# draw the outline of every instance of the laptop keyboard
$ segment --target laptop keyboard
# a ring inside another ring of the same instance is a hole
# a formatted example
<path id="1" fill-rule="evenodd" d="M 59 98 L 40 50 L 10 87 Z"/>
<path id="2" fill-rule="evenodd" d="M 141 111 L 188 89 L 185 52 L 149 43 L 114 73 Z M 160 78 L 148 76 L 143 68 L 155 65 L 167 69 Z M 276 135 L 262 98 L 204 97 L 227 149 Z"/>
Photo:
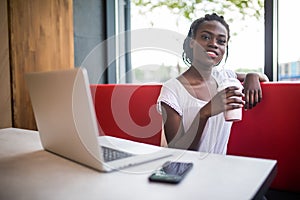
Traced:
<path id="1" fill-rule="evenodd" d="M 107 147 L 101 146 L 103 154 L 104 161 L 107 162 L 119 159 L 126 158 L 134 155 L 126 152 L 125 152 L 114 149 Z"/>

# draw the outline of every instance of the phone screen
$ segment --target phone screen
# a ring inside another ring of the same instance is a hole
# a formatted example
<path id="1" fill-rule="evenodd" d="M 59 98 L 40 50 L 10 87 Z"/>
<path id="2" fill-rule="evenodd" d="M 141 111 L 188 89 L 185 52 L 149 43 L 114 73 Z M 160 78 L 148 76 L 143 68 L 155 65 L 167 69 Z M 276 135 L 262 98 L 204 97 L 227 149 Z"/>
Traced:
<path id="1" fill-rule="evenodd" d="M 193 164 L 194 163 L 188 162 L 173 162 L 169 161 L 165 163 L 164 163 L 162 167 L 150 176 L 149 179 L 151 181 L 161 182 L 174 183 L 179 183 L 184 177 L 191 168 L 192 168 Z"/>

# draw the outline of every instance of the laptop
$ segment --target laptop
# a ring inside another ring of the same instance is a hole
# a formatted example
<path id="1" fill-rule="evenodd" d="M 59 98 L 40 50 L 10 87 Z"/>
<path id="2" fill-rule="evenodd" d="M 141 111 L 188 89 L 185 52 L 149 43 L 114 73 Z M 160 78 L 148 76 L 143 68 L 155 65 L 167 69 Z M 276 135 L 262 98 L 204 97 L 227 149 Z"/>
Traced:
<path id="1" fill-rule="evenodd" d="M 44 72 L 37 72 L 27 73 L 25 77 L 40 137 L 43 148 L 48 151 L 103 172 L 113 171 L 171 156 L 165 149 L 160 147 L 156 147 L 127 140 L 114 138 L 109 136 L 99 136 L 98 125 L 89 83 L 87 72 L 85 68 L 74 68 L 74 69 Z"/>

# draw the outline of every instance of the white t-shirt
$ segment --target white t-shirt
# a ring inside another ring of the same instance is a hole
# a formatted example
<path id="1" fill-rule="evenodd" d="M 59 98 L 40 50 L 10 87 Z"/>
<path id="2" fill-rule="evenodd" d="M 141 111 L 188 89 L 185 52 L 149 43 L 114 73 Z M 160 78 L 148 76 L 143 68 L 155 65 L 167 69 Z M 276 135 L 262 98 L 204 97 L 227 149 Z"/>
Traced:
<path id="1" fill-rule="evenodd" d="M 162 87 L 160 95 L 158 98 L 158 110 L 161 114 L 161 102 L 165 103 L 175 110 L 182 118 L 184 128 L 185 132 L 187 131 L 195 117 L 199 111 L 207 102 L 193 97 L 177 79 L 173 78 L 164 83 Z M 204 152 L 222 154 L 226 154 L 227 149 L 227 145 L 229 138 L 232 122 L 225 121 L 223 113 L 217 115 L 209 118 L 203 131 L 200 143 L 199 151 Z M 220 71 L 214 68 L 212 75 L 218 83 L 219 83 L 226 78 L 230 77 L 236 78 L 236 74 L 232 70 Z"/>

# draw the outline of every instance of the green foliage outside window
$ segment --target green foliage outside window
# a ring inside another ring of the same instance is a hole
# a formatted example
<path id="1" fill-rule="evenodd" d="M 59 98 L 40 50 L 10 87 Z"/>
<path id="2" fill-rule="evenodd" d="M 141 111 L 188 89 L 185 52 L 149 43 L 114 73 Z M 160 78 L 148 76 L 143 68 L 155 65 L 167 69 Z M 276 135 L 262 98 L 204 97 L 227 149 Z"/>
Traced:
<path id="1" fill-rule="evenodd" d="M 195 13 L 200 10 L 208 13 L 213 12 L 223 15 L 227 12 L 238 11 L 242 16 L 242 18 L 249 16 L 259 19 L 263 16 L 263 12 L 264 2 L 263 0 L 131 0 L 136 6 L 140 6 L 144 8 L 141 12 L 147 12 L 152 11 L 156 8 L 164 6 L 170 9 L 173 14 L 181 15 L 190 20 L 195 19 Z M 234 19 L 228 19 L 230 21 Z"/>

